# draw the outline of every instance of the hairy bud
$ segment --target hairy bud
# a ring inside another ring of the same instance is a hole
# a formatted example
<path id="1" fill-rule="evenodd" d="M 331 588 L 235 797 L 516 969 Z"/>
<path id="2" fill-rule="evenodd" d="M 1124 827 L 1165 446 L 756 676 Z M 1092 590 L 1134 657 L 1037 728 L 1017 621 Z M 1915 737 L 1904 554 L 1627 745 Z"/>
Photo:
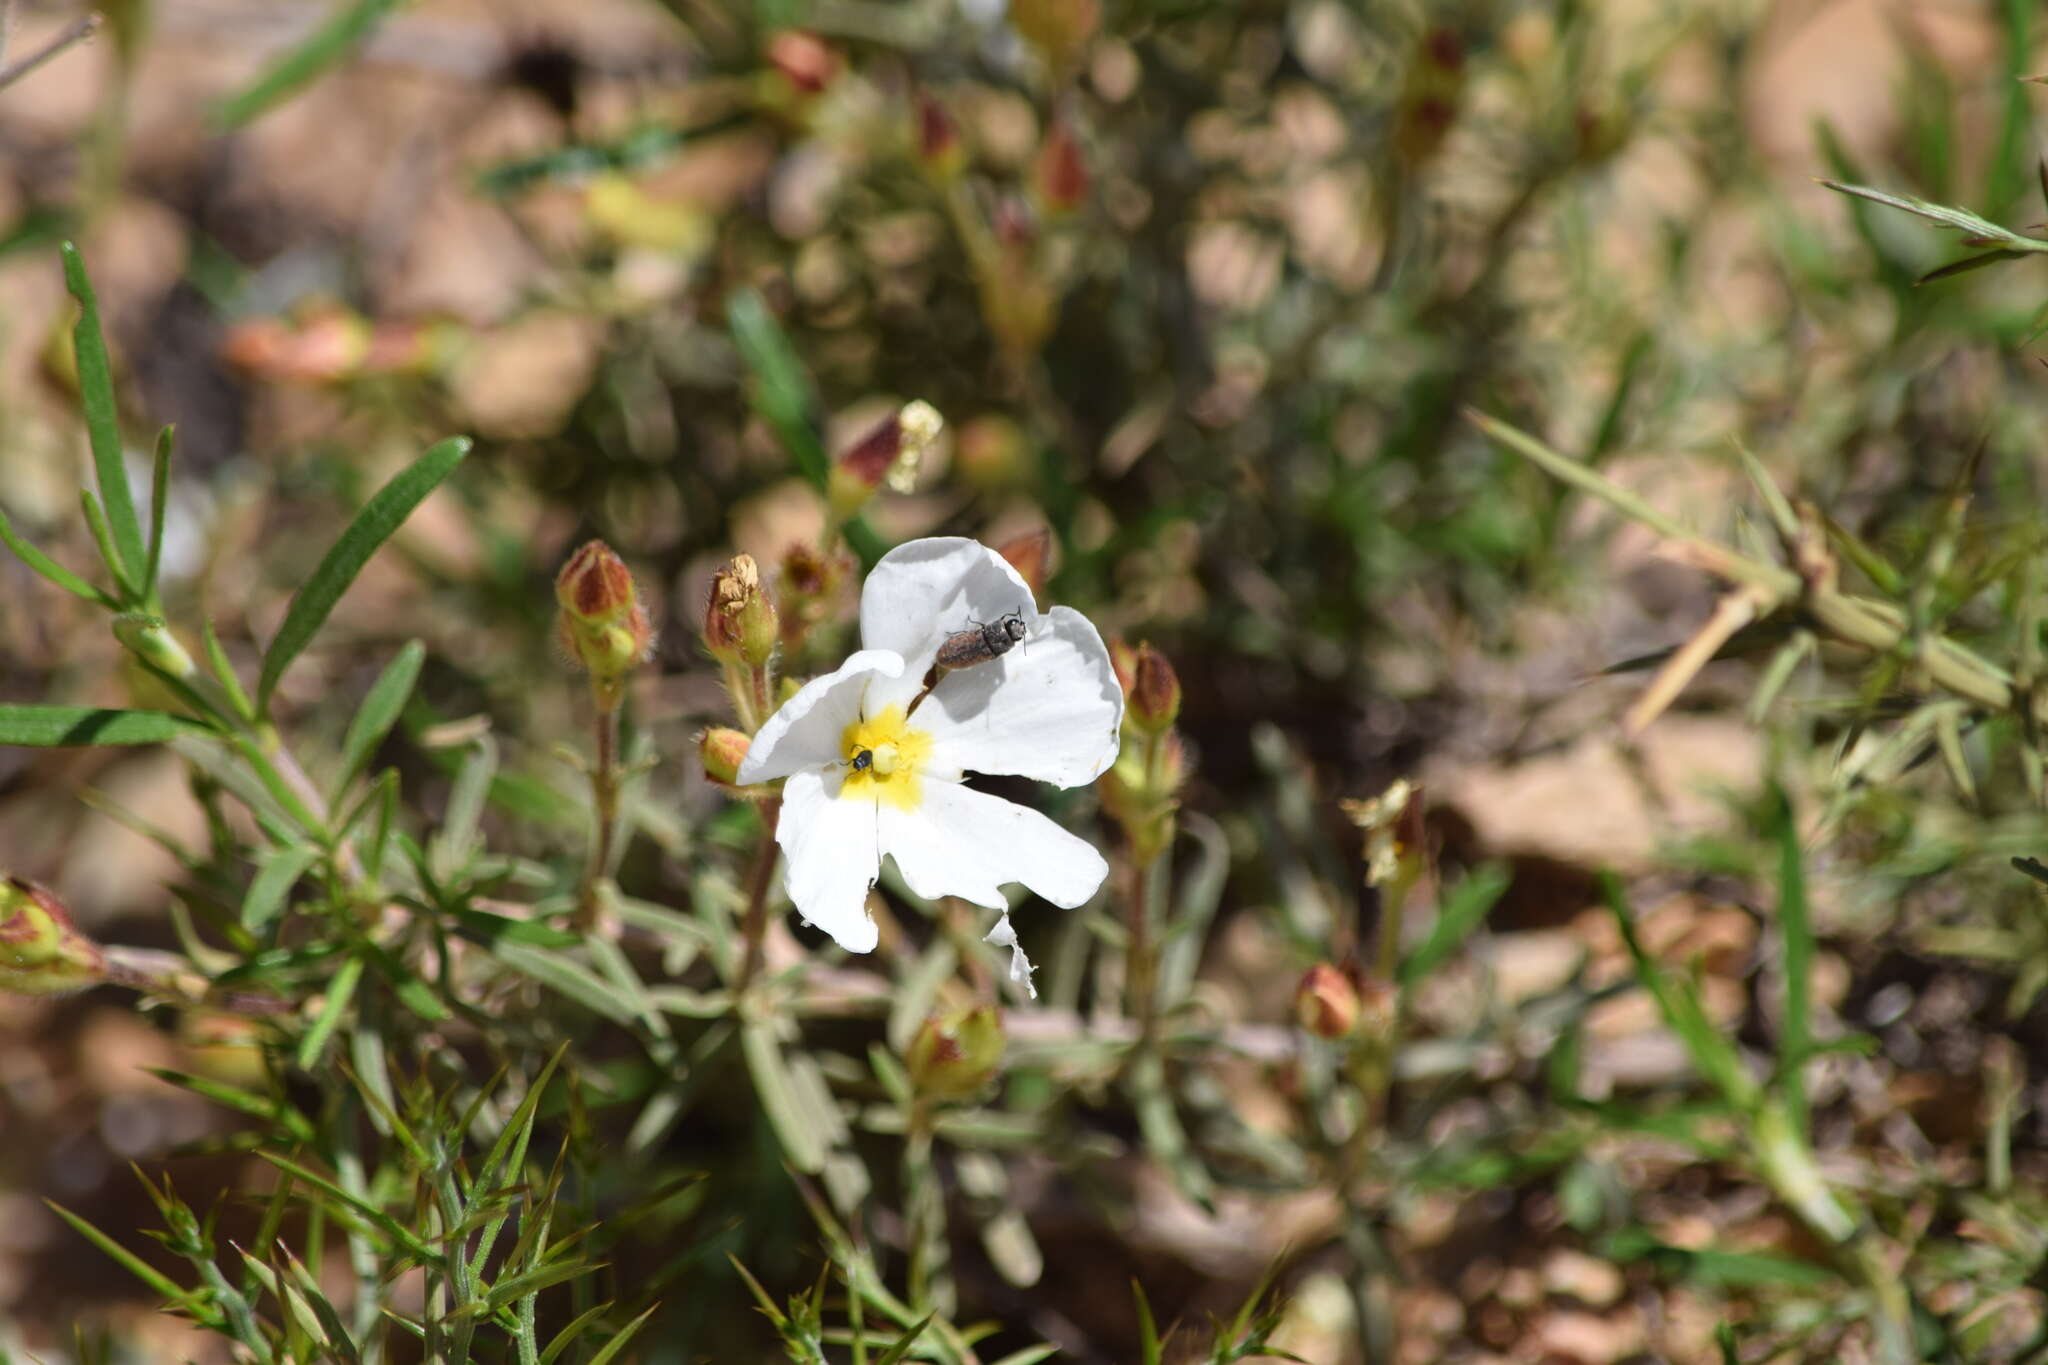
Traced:
<path id="1" fill-rule="evenodd" d="M 1297 1021 L 1304 1030 L 1317 1037 L 1333 1041 L 1349 1037 L 1357 1027 L 1361 1006 L 1361 973 L 1354 963 L 1340 967 L 1324 963 L 1312 967 L 1302 978 L 1295 993 L 1294 1004 Z"/>
<path id="2" fill-rule="evenodd" d="M 698 737 L 699 753 L 706 777 L 714 784 L 736 794 L 748 794 L 752 789 L 741 787 L 737 780 L 737 774 L 750 749 L 751 739 L 741 731 L 727 727 L 713 727 L 702 732 Z"/>
<path id="3" fill-rule="evenodd" d="M 998 554 L 1014 567 L 1036 597 L 1042 597 L 1049 573 L 1053 537 L 1049 528 L 1041 528 L 1007 540 L 995 547 Z"/>
<path id="4" fill-rule="evenodd" d="M 965 168 L 966 152 L 959 126 L 943 104 L 929 93 L 920 91 L 916 98 L 916 149 L 918 161 L 932 177 L 943 182 L 955 180 Z"/>
<path id="5" fill-rule="evenodd" d="M 1133 724 L 1150 733 L 1160 733 L 1172 726 L 1179 713 L 1182 699 L 1181 686 L 1176 673 L 1166 656 L 1147 643 L 1141 643 L 1136 650 L 1132 682 L 1127 690 L 1128 712 Z"/>
<path id="6" fill-rule="evenodd" d="M 107 965 L 101 949 L 76 928 L 67 910 L 50 892 L 33 884 L 10 878 L 0 882 L 0 989 L 35 995 L 61 994 L 79 990 L 107 979 Z"/>
<path id="7" fill-rule="evenodd" d="M 591 540 L 576 551 L 564 565 L 556 580 L 559 636 L 570 658 L 592 675 L 601 699 L 610 697 L 615 705 L 618 686 L 626 674 L 649 656 L 653 641 L 652 628 L 631 574 L 613 550 L 601 540 Z"/>
<path id="8" fill-rule="evenodd" d="M 928 1017 L 910 1041 L 905 1060 L 918 1093 L 933 1099 L 968 1098 L 981 1092 L 998 1073 L 1005 1048 L 1005 1036 L 999 1013 L 990 1005 L 948 1011 Z"/>

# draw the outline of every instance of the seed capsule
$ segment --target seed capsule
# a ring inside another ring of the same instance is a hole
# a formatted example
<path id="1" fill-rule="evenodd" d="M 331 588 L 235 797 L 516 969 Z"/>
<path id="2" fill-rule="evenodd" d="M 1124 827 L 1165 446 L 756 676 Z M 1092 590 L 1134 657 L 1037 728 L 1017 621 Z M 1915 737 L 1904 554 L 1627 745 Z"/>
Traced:
<path id="1" fill-rule="evenodd" d="M 971 625 L 969 629 L 950 635 L 937 649 L 934 668 L 941 672 L 967 668 L 990 662 L 1008 653 L 1027 634 L 1028 628 L 1021 612 L 1012 612 L 992 623 Z"/>

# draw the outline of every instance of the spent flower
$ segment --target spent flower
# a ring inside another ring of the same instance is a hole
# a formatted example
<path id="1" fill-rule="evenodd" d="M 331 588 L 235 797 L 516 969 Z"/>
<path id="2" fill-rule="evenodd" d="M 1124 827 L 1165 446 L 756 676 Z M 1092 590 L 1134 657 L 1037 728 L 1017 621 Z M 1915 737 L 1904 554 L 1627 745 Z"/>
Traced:
<path id="1" fill-rule="evenodd" d="M 715 575 L 707 603 L 704 639 L 712 655 L 722 661 L 759 667 L 771 659 L 781 631 L 777 611 L 763 589 L 758 565 L 751 555 L 741 553 Z"/>
<path id="2" fill-rule="evenodd" d="M 785 778 L 777 838 L 787 859 L 786 887 L 800 915 L 851 951 L 871 951 L 879 935 L 865 903 L 887 855 L 913 892 L 927 899 L 951 896 L 1004 912 L 989 940 L 1016 949 L 1003 885 L 1016 883 L 1065 908 L 1090 899 L 1107 875 L 1107 863 L 1094 847 L 1035 811 L 964 785 L 967 772 L 1022 776 L 1069 788 L 1092 782 L 1116 760 L 1123 700 L 1101 637 L 1087 618 L 1065 606 L 1040 614 L 1027 584 L 998 553 L 972 539 L 930 538 L 903 544 L 882 558 L 864 584 L 860 612 L 863 647 L 834 672 L 806 684 L 763 725 L 737 775 L 744 786 Z M 977 666 L 946 671 L 927 689 L 940 645 L 964 629 L 1014 617 L 1024 624 L 1016 647 Z M 1029 963 L 1013 951 L 1012 980 L 1029 985 Z"/>

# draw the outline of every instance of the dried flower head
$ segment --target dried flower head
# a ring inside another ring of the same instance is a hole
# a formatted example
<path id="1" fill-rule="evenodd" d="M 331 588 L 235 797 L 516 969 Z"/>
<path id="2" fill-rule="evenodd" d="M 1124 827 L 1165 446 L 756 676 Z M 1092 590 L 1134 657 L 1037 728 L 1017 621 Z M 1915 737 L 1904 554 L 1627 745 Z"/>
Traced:
<path id="1" fill-rule="evenodd" d="M 743 553 L 736 556 L 715 575 L 707 603 L 704 638 L 711 653 L 723 662 L 762 666 L 772 657 L 781 630 L 777 610 L 764 591 L 757 563 L 751 556 Z"/>

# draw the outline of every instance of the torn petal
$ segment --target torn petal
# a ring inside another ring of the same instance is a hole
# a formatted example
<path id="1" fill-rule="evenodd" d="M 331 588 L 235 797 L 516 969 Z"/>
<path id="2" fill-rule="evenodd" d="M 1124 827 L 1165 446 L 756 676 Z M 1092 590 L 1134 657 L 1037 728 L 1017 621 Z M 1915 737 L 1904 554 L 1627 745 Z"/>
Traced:
<path id="1" fill-rule="evenodd" d="M 1037 995 L 1032 979 L 1034 968 L 1019 943 L 1008 913 L 1004 912 L 984 940 L 996 946 L 1010 948 L 1012 954 L 1009 975 L 1011 981 L 1024 987 L 1031 999 L 1035 1000 Z"/>

